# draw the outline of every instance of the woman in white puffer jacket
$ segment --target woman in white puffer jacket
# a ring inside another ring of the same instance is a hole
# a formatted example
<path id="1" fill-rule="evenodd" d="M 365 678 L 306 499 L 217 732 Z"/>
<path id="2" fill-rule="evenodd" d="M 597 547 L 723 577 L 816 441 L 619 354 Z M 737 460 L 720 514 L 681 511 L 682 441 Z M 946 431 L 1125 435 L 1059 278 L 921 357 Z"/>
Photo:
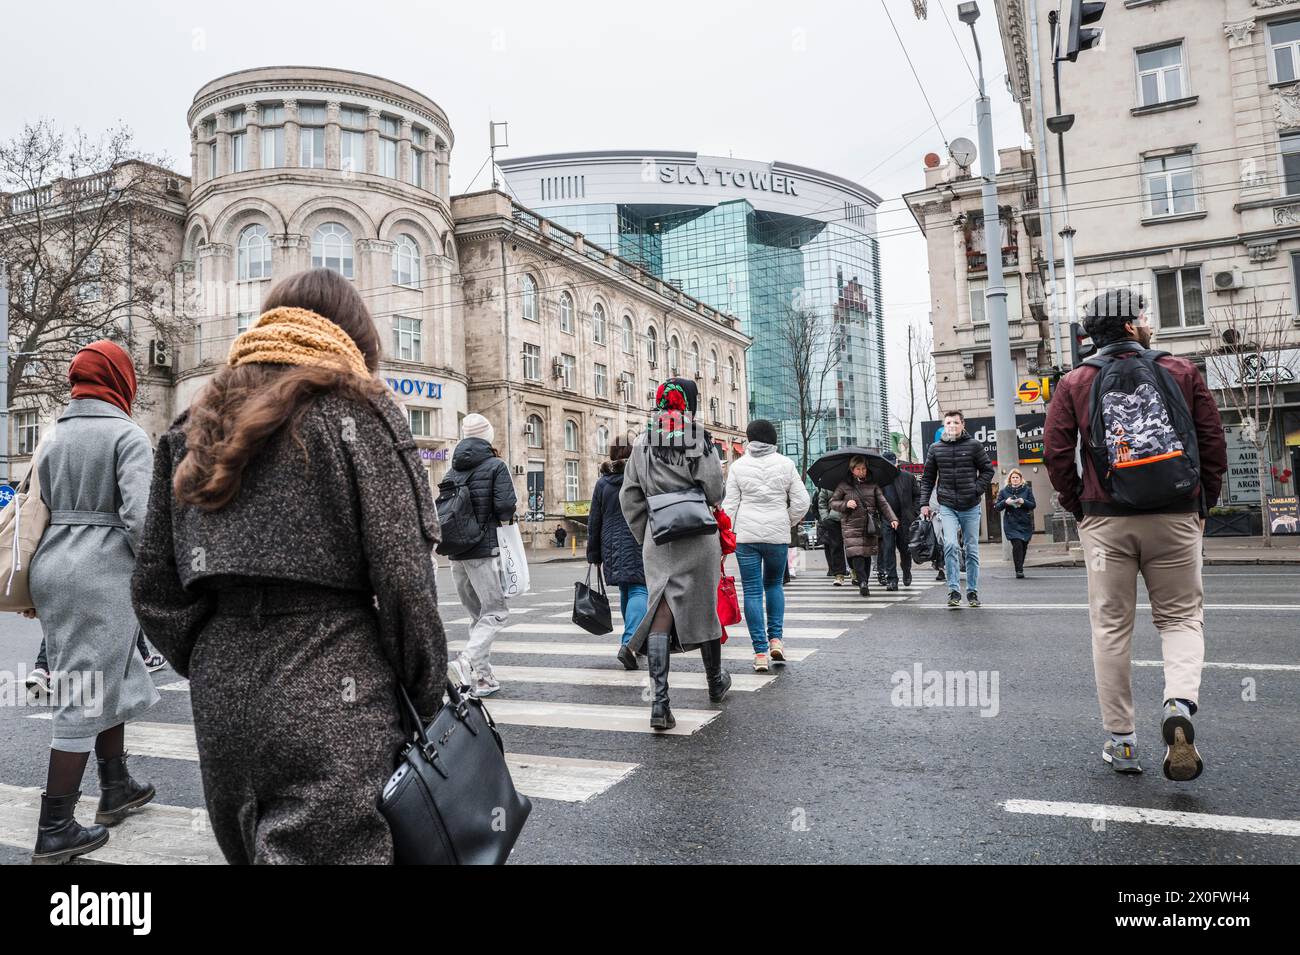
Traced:
<path id="1" fill-rule="evenodd" d="M 747 427 L 747 452 L 733 463 L 728 470 L 723 508 L 732 522 L 737 538 L 736 556 L 740 568 L 744 593 L 744 614 L 755 653 L 754 670 L 767 673 L 770 661 L 785 663 L 782 637 L 785 602 L 783 584 L 792 527 L 803 519 L 810 505 L 810 496 L 793 462 L 776 450 L 777 436 L 773 423 L 758 418 Z"/>

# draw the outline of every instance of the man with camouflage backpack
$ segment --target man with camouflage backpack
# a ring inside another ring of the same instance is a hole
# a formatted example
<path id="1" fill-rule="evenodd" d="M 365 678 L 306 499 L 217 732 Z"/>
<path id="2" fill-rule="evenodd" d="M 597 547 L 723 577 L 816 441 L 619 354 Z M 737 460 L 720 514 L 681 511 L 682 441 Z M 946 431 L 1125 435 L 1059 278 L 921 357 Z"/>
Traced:
<path id="1" fill-rule="evenodd" d="M 1045 464 L 1062 506 L 1076 516 L 1087 567 L 1095 676 L 1106 738 L 1101 756 L 1116 772 L 1141 773 L 1136 744 L 1130 658 L 1138 573 L 1142 574 L 1149 593 L 1154 623 L 1161 635 L 1165 677 L 1162 735 L 1168 747 L 1163 766 L 1165 777 L 1178 781 L 1194 780 L 1204 768 L 1192 731 L 1204 657 L 1201 537 L 1206 513 L 1217 501 L 1227 465 L 1225 439 L 1218 409 L 1199 371 L 1190 361 L 1149 349 L 1153 332 L 1142 296 L 1124 289 L 1101 293 L 1087 308 L 1084 327 L 1099 351 L 1059 381 L 1049 406 L 1044 439 Z"/>

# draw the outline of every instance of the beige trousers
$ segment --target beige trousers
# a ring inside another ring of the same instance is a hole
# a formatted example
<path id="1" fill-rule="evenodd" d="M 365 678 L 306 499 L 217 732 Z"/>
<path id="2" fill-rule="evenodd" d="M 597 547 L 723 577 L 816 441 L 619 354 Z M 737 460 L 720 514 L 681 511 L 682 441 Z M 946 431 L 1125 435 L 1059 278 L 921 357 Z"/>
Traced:
<path id="1" fill-rule="evenodd" d="M 1202 558 L 1202 536 L 1199 516 L 1194 513 L 1122 516 L 1085 516 L 1078 526 L 1087 568 L 1094 667 L 1101 713 L 1105 730 L 1121 734 L 1136 730 L 1131 680 L 1131 648 L 1137 597 L 1137 574 L 1142 573 L 1150 598 L 1153 621 L 1161 636 L 1165 683 L 1162 700 L 1177 698 L 1197 702 L 1204 655 Z"/>

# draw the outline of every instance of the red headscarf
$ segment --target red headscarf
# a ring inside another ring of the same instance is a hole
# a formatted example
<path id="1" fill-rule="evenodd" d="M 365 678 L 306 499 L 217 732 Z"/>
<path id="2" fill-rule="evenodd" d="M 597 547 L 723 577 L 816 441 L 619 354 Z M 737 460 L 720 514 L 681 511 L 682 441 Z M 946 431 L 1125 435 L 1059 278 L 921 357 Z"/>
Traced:
<path id="1" fill-rule="evenodd" d="M 102 400 L 113 404 L 129 415 L 137 387 L 136 374 L 130 357 L 119 345 L 107 340 L 100 340 L 83 347 L 74 357 L 69 367 L 68 377 L 72 387 L 72 398 L 90 398 Z"/>

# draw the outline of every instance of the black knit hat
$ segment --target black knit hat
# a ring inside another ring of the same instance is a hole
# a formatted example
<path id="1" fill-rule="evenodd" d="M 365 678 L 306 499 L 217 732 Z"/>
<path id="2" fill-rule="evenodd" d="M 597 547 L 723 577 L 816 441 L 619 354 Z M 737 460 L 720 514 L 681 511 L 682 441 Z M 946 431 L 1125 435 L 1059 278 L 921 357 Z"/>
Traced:
<path id="1" fill-rule="evenodd" d="M 748 424 L 746 431 L 746 436 L 749 441 L 756 441 L 776 445 L 778 440 L 776 430 L 772 422 L 764 419 L 755 419 Z"/>

